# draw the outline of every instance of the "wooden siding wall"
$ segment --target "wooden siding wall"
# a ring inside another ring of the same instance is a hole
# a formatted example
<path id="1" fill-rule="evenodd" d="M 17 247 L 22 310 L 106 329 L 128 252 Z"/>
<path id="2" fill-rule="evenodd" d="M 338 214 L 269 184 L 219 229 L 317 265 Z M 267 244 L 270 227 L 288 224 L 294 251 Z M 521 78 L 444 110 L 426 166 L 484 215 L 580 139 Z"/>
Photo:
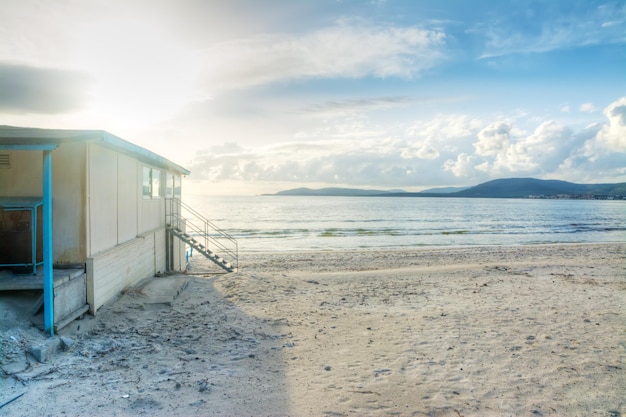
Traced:
<path id="1" fill-rule="evenodd" d="M 90 248 L 87 259 L 87 293 L 92 315 L 104 304 L 118 296 L 122 290 L 158 273 L 166 271 L 166 243 L 165 204 L 164 197 L 144 198 L 142 184 L 144 163 L 132 157 L 96 144 L 90 143 L 88 155 L 89 176 L 89 236 Z M 186 266 L 179 253 L 179 271 Z"/>
<path id="2" fill-rule="evenodd" d="M 144 164 L 131 157 L 96 144 L 89 144 L 89 180 L 88 194 L 89 206 L 89 245 L 88 256 L 94 256 L 101 252 L 122 244 L 135 238 L 139 235 L 156 229 L 165 227 L 165 203 L 163 197 L 155 198 L 144 198 L 142 194 L 142 180 Z"/>
<path id="3" fill-rule="evenodd" d="M 142 198 L 141 203 L 139 231 L 139 233 L 155 229 L 156 228 L 165 226 L 165 205 L 164 198 L 151 198 L 153 199 L 139 197 Z"/>
<path id="4" fill-rule="evenodd" d="M 125 288 L 133 286 L 143 279 L 151 277 L 157 273 L 165 271 L 165 229 L 160 229 L 142 235 L 125 243 L 87 259 L 87 300 L 90 306 L 90 313 L 94 315 L 100 307 L 111 300 L 115 299 Z"/>
<path id="5" fill-rule="evenodd" d="M 53 250 L 54 262 L 60 264 L 83 264 L 87 254 L 86 247 L 86 168 L 85 160 L 86 148 L 85 143 L 73 143 L 64 145 L 52 153 L 53 161 L 53 244 Z"/>
<path id="6" fill-rule="evenodd" d="M 85 143 L 64 144 L 52 153 L 53 163 L 53 221 L 54 225 L 53 242 L 53 254 L 55 263 L 83 263 L 86 256 L 85 244 L 86 240 L 85 171 Z M 43 155 L 41 151 L 21 151 L 1 151 L 9 154 L 10 166 L 0 169 L 0 196 L 19 197 L 42 197 L 42 177 Z"/>
<path id="7" fill-rule="evenodd" d="M 136 160 L 126 155 L 118 154 L 117 201 L 117 210 L 118 214 L 117 231 L 117 239 L 118 243 L 125 242 L 135 238 L 139 233 L 137 213 L 141 196 L 140 179 L 137 174 L 137 166 L 140 165 Z"/>
<path id="8" fill-rule="evenodd" d="M 114 247 L 119 244 L 117 233 L 118 215 L 117 205 L 118 193 L 117 189 L 118 181 L 118 153 L 105 147 L 90 144 L 89 148 L 88 163 L 89 170 L 88 175 L 89 186 L 87 191 L 89 204 L 89 244 L 88 257 Z M 127 178 L 132 182 L 136 180 L 135 178 Z"/>
<path id="9" fill-rule="evenodd" d="M 9 154 L 10 166 L 0 169 L 0 196 L 13 197 L 34 197 L 42 195 L 43 154 L 41 151 L 2 151 L 2 154 Z"/>

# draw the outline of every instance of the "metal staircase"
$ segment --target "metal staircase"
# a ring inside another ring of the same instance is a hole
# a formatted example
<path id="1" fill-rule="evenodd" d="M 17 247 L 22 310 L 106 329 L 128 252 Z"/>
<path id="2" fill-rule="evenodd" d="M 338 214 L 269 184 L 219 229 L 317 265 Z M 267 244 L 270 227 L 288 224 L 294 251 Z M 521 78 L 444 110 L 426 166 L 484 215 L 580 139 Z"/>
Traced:
<path id="1" fill-rule="evenodd" d="M 166 201 L 166 219 L 169 234 L 179 239 L 226 271 L 233 272 L 238 269 L 238 242 L 234 238 L 205 218 L 200 214 L 177 198 L 168 198 Z"/>

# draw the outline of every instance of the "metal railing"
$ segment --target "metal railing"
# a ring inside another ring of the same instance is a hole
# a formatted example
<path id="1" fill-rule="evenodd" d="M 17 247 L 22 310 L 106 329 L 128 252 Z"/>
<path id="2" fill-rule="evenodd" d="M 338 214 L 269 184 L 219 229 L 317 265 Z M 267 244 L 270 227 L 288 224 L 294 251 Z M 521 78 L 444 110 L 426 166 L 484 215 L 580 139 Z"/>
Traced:
<path id="1" fill-rule="evenodd" d="M 193 238 L 208 251 L 220 256 L 231 264 L 238 271 L 238 243 L 236 239 L 207 219 L 198 212 L 177 198 L 166 198 L 166 222 L 168 226 L 181 230 Z"/>

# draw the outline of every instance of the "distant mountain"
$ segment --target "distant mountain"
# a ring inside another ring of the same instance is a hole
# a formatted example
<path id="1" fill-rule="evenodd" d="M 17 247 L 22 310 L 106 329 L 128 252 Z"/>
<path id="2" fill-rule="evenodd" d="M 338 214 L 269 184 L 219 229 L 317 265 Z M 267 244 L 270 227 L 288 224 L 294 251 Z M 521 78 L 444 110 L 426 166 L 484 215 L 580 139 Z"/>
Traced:
<path id="1" fill-rule="evenodd" d="M 448 193 L 452 193 L 462 191 L 467 189 L 471 187 L 440 187 L 438 188 L 433 188 L 420 191 L 420 193 L 431 193 L 429 194 L 437 193 L 435 194 L 441 193 L 443 194 Z"/>
<path id="2" fill-rule="evenodd" d="M 340 188 L 324 188 L 320 189 L 298 188 L 279 192 L 273 195 L 302 196 L 354 196 L 425 197 L 456 197 L 479 198 L 609 198 L 626 199 L 626 183 L 596 184 L 579 184 L 557 180 L 543 180 L 531 178 L 510 178 L 490 181 L 468 188 L 444 188 L 438 188 L 417 192 L 407 192 L 400 190 L 387 191 Z"/>
<path id="3" fill-rule="evenodd" d="M 320 189 L 300 188 L 281 191 L 273 195 L 294 196 L 365 196 L 384 195 L 390 193 L 403 193 L 406 191 L 400 190 L 387 191 L 381 190 L 367 190 L 361 189 L 339 188 L 324 188 Z"/>
<path id="4" fill-rule="evenodd" d="M 478 185 L 452 194 L 457 197 L 486 197 L 509 198 L 546 197 L 567 196 L 571 197 L 587 195 L 626 196 L 626 183 L 608 184 L 579 184 L 557 180 L 543 180 L 531 178 L 511 178 L 509 179 L 500 179 L 487 182 Z"/>

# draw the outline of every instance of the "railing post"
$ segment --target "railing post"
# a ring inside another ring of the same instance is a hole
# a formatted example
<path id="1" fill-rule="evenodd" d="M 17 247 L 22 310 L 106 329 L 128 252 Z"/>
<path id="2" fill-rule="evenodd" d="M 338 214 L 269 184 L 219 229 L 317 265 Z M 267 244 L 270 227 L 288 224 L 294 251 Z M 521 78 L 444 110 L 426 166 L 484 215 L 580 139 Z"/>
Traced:
<path id="1" fill-rule="evenodd" d="M 207 249 L 209 248 L 209 227 L 208 222 L 205 221 L 204 224 L 204 229 L 205 229 L 204 233 L 205 241 Z"/>

